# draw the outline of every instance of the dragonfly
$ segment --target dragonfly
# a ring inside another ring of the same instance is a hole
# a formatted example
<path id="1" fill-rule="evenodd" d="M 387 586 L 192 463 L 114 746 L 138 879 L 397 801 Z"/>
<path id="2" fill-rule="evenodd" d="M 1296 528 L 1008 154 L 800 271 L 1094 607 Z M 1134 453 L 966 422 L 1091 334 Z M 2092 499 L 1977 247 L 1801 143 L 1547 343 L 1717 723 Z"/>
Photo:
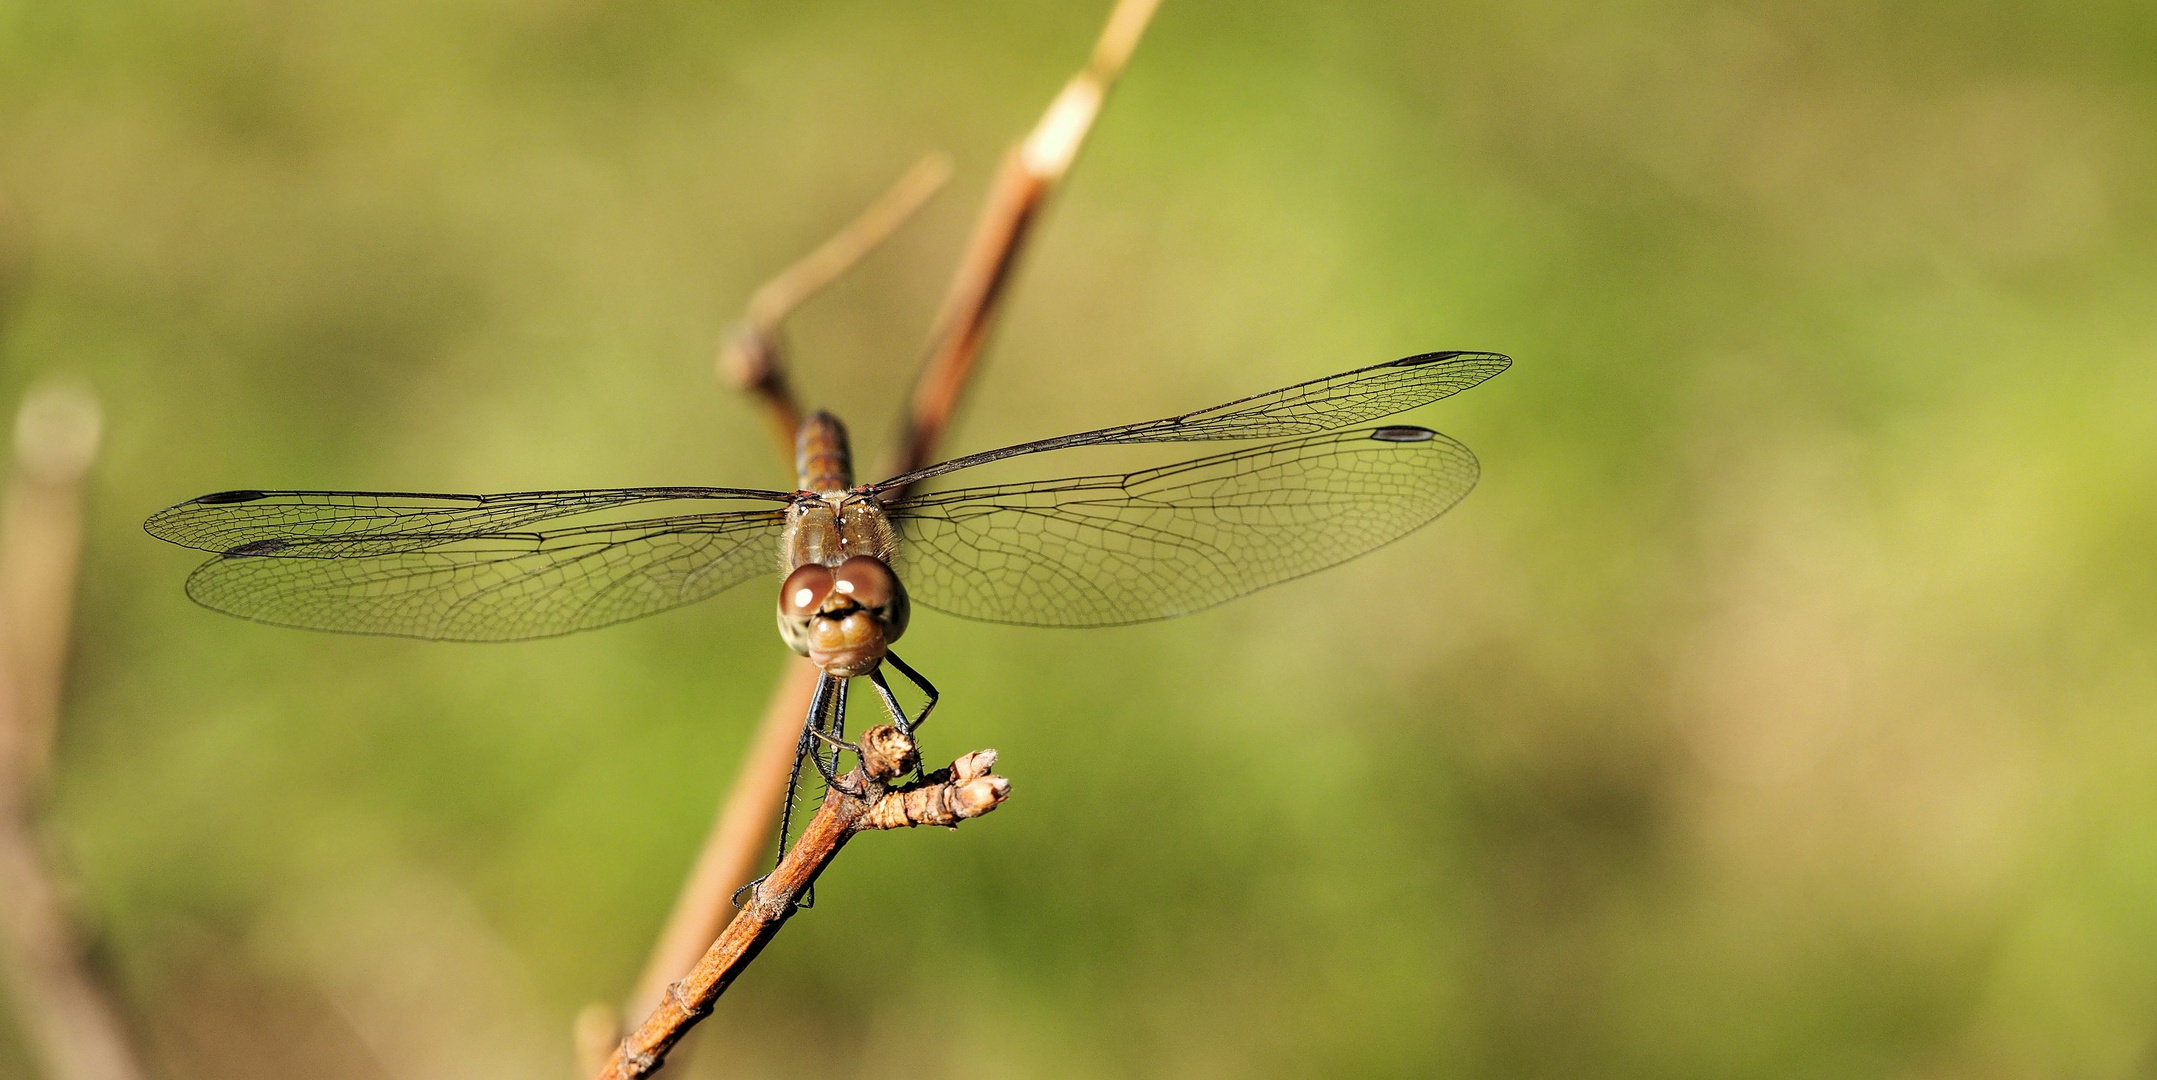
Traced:
<path id="1" fill-rule="evenodd" d="M 939 701 L 937 688 L 891 649 L 909 627 L 911 604 L 986 622 L 1063 628 L 1129 625 L 1197 611 L 1365 554 L 1437 518 L 1469 494 L 1480 474 L 1470 449 L 1431 428 L 1407 425 L 1362 426 L 1467 390 L 1507 369 L 1510 358 L 1491 352 L 1445 351 L 1410 356 L 1189 412 L 972 453 L 868 484 L 855 484 L 845 426 L 825 412 L 809 416 L 798 430 L 796 491 L 709 487 L 653 487 L 474 494 L 233 489 L 201 496 L 153 514 L 144 527 L 155 538 L 211 554 L 186 580 L 187 596 L 216 611 L 283 627 L 452 641 L 518 641 L 594 629 L 698 602 L 768 574 L 781 577 L 775 614 L 781 640 L 821 670 L 798 745 L 787 809 L 806 757 L 829 785 L 839 785 L 848 683 L 866 676 L 897 728 L 911 735 Z M 1138 471 L 939 489 L 932 482 L 993 462 L 1091 447 L 1221 441 L 1249 444 Z M 882 672 L 887 664 L 926 696 L 919 714 L 908 715 Z"/>

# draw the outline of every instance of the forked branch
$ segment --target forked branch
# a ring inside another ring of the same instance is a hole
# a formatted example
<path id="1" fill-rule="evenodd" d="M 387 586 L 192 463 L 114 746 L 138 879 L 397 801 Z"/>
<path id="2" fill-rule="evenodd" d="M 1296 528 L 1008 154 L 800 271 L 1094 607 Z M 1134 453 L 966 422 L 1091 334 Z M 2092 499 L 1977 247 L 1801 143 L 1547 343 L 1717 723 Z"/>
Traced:
<path id="1" fill-rule="evenodd" d="M 754 872 L 772 840 L 801 723 L 819 672 L 805 660 L 793 657 L 779 679 L 754 738 L 626 1006 L 629 1016 L 642 1016 L 657 1005 L 666 987 L 691 965 L 720 932 L 734 911 L 728 899 Z M 742 318 L 723 335 L 718 352 L 718 374 L 731 386 L 751 395 L 761 408 L 785 469 L 793 469 L 793 441 L 803 412 L 787 374 L 782 325 L 791 314 L 886 240 L 948 182 L 952 166 L 944 154 L 929 154 L 920 159 L 880 197 L 824 243 L 764 283 L 753 293 Z M 579 1016 L 575 1036 L 581 1060 L 590 1065 L 611 1050 L 622 1034 L 622 1012 L 597 1002 Z"/>
<path id="2" fill-rule="evenodd" d="M 752 890 L 750 899 L 685 976 L 668 986 L 658 1007 L 624 1040 L 598 1073 L 600 1080 L 638 1080 L 656 1072 L 668 1052 L 697 1021 L 709 1014 L 722 994 L 798 908 L 801 897 L 849 840 L 861 832 L 928 825 L 951 826 L 994 810 L 1009 794 L 1009 781 L 991 772 L 997 758 L 993 750 L 974 751 L 913 785 L 886 786 L 914 769 L 919 750 L 913 740 L 890 725 L 877 725 L 862 734 L 860 763 L 839 785 L 832 787 L 784 860 Z"/>
<path id="3" fill-rule="evenodd" d="M 957 410 L 1005 294 L 1005 286 L 1046 201 L 1073 164 L 1111 88 L 1150 22 L 1159 0 L 1118 0 L 1084 68 L 1064 88 L 1028 134 L 1005 155 L 937 318 L 923 368 L 910 397 L 902 436 L 882 475 L 909 471 L 931 461 Z M 735 914 L 729 897 L 752 876 L 771 839 L 803 718 L 819 672 L 804 660 L 793 659 L 779 679 L 748 753 L 627 1006 L 631 1017 L 672 1006 L 670 987 Z M 857 259 L 892 228 L 935 187 L 911 173 L 861 219 L 847 230 L 760 289 L 743 322 L 721 346 L 721 370 L 729 383 L 758 397 L 782 454 L 791 459 L 793 434 L 802 413 L 787 381 L 778 325 L 788 312 Z M 579 1043 L 588 1062 L 617 1029 L 612 1011 L 596 1005 L 579 1020 Z"/>

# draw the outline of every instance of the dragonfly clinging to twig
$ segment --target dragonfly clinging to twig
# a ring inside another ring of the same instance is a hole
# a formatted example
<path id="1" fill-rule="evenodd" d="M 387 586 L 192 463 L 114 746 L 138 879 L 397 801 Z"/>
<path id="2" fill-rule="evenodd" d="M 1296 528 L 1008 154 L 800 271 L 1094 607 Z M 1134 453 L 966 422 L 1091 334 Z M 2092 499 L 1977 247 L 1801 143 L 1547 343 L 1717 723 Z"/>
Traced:
<path id="1" fill-rule="evenodd" d="M 834 784 L 849 679 L 868 676 L 896 725 L 909 732 L 935 707 L 937 690 L 890 649 L 907 629 L 911 602 L 969 618 L 1029 626 L 1088 627 L 1142 622 L 1195 611 L 1362 555 L 1444 514 L 1474 487 L 1479 463 L 1465 446 L 1427 427 L 1362 425 L 1447 397 L 1502 372 L 1511 361 L 1496 353 L 1439 351 L 1360 369 L 1182 414 L 970 454 L 869 484 L 854 484 L 844 426 L 823 412 L 804 421 L 797 438 L 798 491 L 664 486 L 492 494 L 232 490 L 205 495 L 152 515 L 145 528 L 160 539 L 213 554 L 187 578 L 187 595 L 208 607 L 261 622 L 312 629 L 457 641 L 515 641 L 596 628 L 697 602 L 777 569 L 782 578 L 777 613 L 781 637 L 822 671 L 801 737 L 796 774 L 805 755 Z M 1133 472 L 923 491 L 925 483 L 989 462 L 1083 447 L 1234 440 L 1254 444 Z M 920 715 L 908 717 L 881 673 L 886 661 L 928 696 Z M 829 764 L 816 747 L 819 740 L 834 746 Z"/>

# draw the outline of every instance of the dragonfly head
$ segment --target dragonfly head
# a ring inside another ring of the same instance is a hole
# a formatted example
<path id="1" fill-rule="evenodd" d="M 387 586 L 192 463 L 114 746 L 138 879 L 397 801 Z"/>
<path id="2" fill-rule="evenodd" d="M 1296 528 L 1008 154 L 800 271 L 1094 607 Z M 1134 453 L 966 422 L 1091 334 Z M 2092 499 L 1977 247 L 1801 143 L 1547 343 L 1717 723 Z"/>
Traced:
<path id="1" fill-rule="evenodd" d="M 781 635 L 796 652 L 806 656 L 821 669 L 838 677 L 855 677 L 873 672 L 908 625 L 910 609 L 905 589 L 885 562 L 870 555 L 855 555 L 833 566 L 807 562 L 793 571 L 781 586 L 777 619 Z"/>

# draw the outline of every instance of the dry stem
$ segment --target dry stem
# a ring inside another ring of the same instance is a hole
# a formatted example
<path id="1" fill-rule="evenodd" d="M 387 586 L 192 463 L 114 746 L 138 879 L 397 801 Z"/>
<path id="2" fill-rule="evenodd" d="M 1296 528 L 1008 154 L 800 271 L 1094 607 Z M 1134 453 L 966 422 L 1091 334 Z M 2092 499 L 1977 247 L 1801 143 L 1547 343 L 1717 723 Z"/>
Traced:
<path id="1" fill-rule="evenodd" d="M 667 987 L 660 1004 L 599 1069 L 599 1080 L 634 1080 L 653 1074 L 686 1031 L 712 1010 L 718 998 L 796 911 L 801 896 L 853 836 L 864 831 L 929 825 L 956 826 L 960 821 L 991 812 L 1009 795 L 1009 781 L 992 773 L 995 751 L 979 751 L 962 757 L 917 784 L 888 789 L 885 782 L 912 769 L 918 751 L 912 740 L 889 725 L 878 725 L 862 734 L 862 763 L 846 777 L 844 786 L 860 795 L 832 787 L 784 860 L 754 889 L 750 899 L 686 976 Z"/>
<path id="2" fill-rule="evenodd" d="M 1085 68 L 1070 80 L 1029 134 L 1005 155 L 932 332 L 932 345 L 910 401 L 900 453 L 885 474 L 894 476 L 929 464 L 962 396 L 999 309 L 1003 290 L 1045 201 L 1067 173 L 1113 85 L 1150 20 L 1159 0 L 1119 0 Z"/>
<path id="3" fill-rule="evenodd" d="M 648 962 L 629 1006 L 629 1016 L 642 1016 L 657 1005 L 666 988 L 701 955 L 734 914 L 731 895 L 754 876 L 756 868 L 768 854 L 785 794 L 786 781 L 819 673 L 805 658 L 790 657 L 709 835 Z"/>
<path id="4" fill-rule="evenodd" d="M 799 732 L 819 672 L 804 660 L 794 659 L 780 677 L 743 762 L 629 1000 L 628 1016 L 641 1016 L 657 1005 L 667 986 L 696 960 L 734 914 L 729 897 L 754 874 L 774 830 Z M 792 470 L 795 435 L 803 412 L 787 378 L 781 330 L 786 317 L 879 246 L 949 180 L 951 165 L 947 156 L 934 152 L 919 160 L 873 203 L 821 245 L 754 291 L 741 320 L 728 330 L 719 347 L 718 368 L 724 382 L 753 396 L 761 407 L 785 466 Z M 620 1038 L 620 1015 L 604 1004 L 593 1004 L 580 1015 L 575 1031 L 580 1060 L 594 1065 Z"/>
<path id="5" fill-rule="evenodd" d="M 47 770 L 59 707 L 81 529 L 81 480 L 94 459 L 100 426 L 95 400 L 83 392 L 51 387 L 27 398 L 18 421 L 16 462 L 0 512 L 0 728 L 0 929 L 5 931 L 6 981 L 45 1075 L 55 1080 L 138 1080 L 145 1074 L 119 1015 L 85 960 L 80 934 L 67 914 L 60 877 L 47 858 L 35 824 L 35 809 Z"/>
<path id="6" fill-rule="evenodd" d="M 1043 205 L 1074 161 L 1107 95 L 1151 18 L 1159 0 L 1118 0 L 1084 69 L 1067 84 L 1027 136 L 1004 157 L 932 332 L 930 350 L 913 392 L 898 450 L 882 475 L 904 472 L 928 464 L 950 423 L 996 314 L 1011 271 Z M 783 785 L 818 672 L 798 660 L 780 678 L 746 758 L 628 1004 L 632 1017 L 672 1003 L 668 987 L 734 914 L 729 898 L 755 871 L 776 824 Z M 801 412 L 787 381 L 777 328 L 786 313 L 856 260 L 944 181 L 910 179 L 932 166 L 927 159 L 848 229 L 758 290 L 743 322 L 721 346 L 721 371 L 730 384 L 757 396 L 787 460 Z M 579 1021 L 579 1046 L 586 1061 L 608 1041 L 607 1014 L 589 1010 Z"/>

